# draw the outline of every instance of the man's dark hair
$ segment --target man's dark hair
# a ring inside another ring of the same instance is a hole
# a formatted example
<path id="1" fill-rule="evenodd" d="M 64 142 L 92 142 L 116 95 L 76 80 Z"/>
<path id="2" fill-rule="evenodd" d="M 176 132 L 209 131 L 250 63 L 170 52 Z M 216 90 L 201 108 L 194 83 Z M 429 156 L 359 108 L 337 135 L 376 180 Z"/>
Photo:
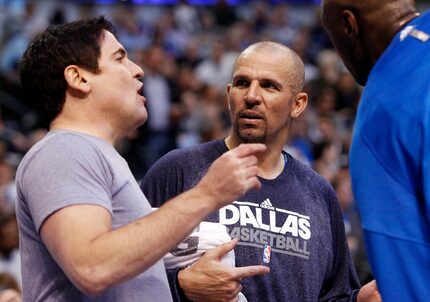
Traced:
<path id="1" fill-rule="evenodd" d="M 64 75 L 65 68 L 70 65 L 76 65 L 94 73 L 98 73 L 98 61 L 101 52 L 100 47 L 100 41 L 104 34 L 104 30 L 114 33 L 114 28 L 112 24 L 103 17 L 99 17 L 91 19 L 76 21 L 61 25 L 50 26 L 43 32 L 35 37 L 28 47 L 23 56 L 20 66 L 20 70 L 21 84 L 25 94 L 31 102 L 36 104 L 36 107 L 42 111 L 43 119 L 50 123 L 61 112 L 64 105 L 67 85 Z"/>

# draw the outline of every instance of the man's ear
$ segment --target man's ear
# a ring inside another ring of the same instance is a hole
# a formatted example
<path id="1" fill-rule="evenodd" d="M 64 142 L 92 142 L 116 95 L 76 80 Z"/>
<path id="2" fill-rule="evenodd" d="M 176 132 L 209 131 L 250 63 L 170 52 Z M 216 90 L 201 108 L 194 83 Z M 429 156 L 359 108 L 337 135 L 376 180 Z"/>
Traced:
<path id="1" fill-rule="evenodd" d="M 342 27 L 343 29 L 345 34 L 350 37 L 357 37 L 359 29 L 356 18 L 353 12 L 349 10 L 343 10 L 341 16 Z"/>
<path id="2" fill-rule="evenodd" d="M 230 100 L 230 93 L 232 86 L 232 85 L 233 84 L 229 83 L 226 88 L 227 96 L 227 103 L 229 111 L 231 111 Z"/>
<path id="3" fill-rule="evenodd" d="M 64 76 L 69 87 L 73 89 L 82 93 L 89 93 L 91 89 L 91 85 L 89 83 L 87 79 L 88 72 L 81 68 L 75 65 L 70 65 L 65 68 L 64 72 Z"/>
<path id="4" fill-rule="evenodd" d="M 308 97 L 307 93 L 303 92 L 298 92 L 300 93 L 297 93 L 293 100 L 292 109 L 290 115 L 293 118 L 295 118 L 299 116 L 305 109 L 307 105 L 308 101 Z"/>

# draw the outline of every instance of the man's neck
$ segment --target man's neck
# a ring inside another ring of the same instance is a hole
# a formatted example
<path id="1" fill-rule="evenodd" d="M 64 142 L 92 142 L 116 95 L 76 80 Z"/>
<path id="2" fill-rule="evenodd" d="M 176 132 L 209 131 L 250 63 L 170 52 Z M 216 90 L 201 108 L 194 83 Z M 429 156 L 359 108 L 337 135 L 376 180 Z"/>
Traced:
<path id="1" fill-rule="evenodd" d="M 280 175 L 284 169 L 285 163 L 284 157 L 282 153 L 282 146 L 275 146 L 271 144 L 266 144 L 267 148 L 266 151 L 258 155 L 258 176 L 267 179 L 274 179 Z M 225 143 L 228 149 L 232 149 L 238 146 L 243 142 L 234 138 L 231 135 L 225 139 Z"/>
<path id="2" fill-rule="evenodd" d="M 96 126 L 86 123 L 80 123 L 61 118 L 57 118 L 52 122 L 50 126 L 50 130 L 67 130 L 71 131 L 78 132 L 96 137 L 101 139 L 109 143 L 109 144 L 113 145 L 120 139 L 116 137 L 110 130 L 105 127 L 100 126 Z"/>
<path id="3" fill-rule="evenodd" d="M 367 27 L 366 34 L 368 38 L 369 44 L 372 48 L 372 63 L 375 64 L 376 62 L 390 44 L 397 33 L 415 18 L 421 15 L 411 7 L 408 9 L 392 8 L 387 6 L 387 9 L 380 14 L 373 16 L 374 19 L 367 23 Z M 391 17 L 383 19 L 382 15 Z"/>

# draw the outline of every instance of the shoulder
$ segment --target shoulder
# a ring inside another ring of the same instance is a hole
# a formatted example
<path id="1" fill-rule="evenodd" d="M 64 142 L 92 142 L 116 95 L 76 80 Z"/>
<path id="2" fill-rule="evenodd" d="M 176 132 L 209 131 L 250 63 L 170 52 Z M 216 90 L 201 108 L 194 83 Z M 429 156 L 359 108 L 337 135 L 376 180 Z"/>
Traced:
<path id="1" fill-rule="evenodd" d="M 75 165 L 79 165 L 87 168 L 92 165 L 99 164 L 107 156 L 109 152 L 113 152 L 114 148 L 100 139 L 71 132 L 62 131 L 58 132 L 50 132 L 40 141 L 32 147 L 22 160 L 18 168 L 17 177 L 23 176 L 29 169 L 36 171 L 40 174 L 57 169 L 67 169 Z"/>
<path id="2" fill-rule="evenodd" d="M 325 200 L 325 202 L 333 203 L 333 202 L 337 203 L 337 200 L 335 192 L 330 182 L 323 177 L 310 167 L 298 160 L 294 159 L 291 155 L 287 153 L 287 156 L 291 171 L 291 176 L 295 178 L 297 182 L 300 186 L 302 191 L 305 191 L 313 195 L 319 200 Z"/>
<path id="3" fill-rule="evenodd" d="M 64 131 L 60 131 L 58 132 L 50 132 L 40 141 L 31 148 L 27 155 L 30 156 L 34 156 L 37 154 L 63 152 L 58 154 L 59 157 L 63 154 L 67 155 L 72 154 L 81 154 L 86 152 L 91 151 L 102 149 L 114 149 L 109 143 L 105 142 L 101 139 L 87 135 L 74 132 Z"/>
<path id="4" fill-rule="evenodd" d="M 331 188 L 331 184 L 323 177 L 314 170 L 309 166 L 302 162 L 296 159 L 287 153 L 287 160 L 293 172 L 295 177 L 296 177 L 304 183 L 315 186 L 326 188 Z"/>

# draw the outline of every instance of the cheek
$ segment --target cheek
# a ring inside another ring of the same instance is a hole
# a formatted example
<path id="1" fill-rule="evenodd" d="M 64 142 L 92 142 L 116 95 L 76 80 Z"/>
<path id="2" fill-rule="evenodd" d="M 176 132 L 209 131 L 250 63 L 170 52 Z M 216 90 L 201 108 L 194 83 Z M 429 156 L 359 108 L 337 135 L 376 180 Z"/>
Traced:
<path id="1" fill-rule="evenodd" d="M 291 96 L 284 96 L 286 97 L 279 98 L 272 102 L 268 108 L 268 110 L 272 115 L 277 116 L 286 116 L 290 114 L 292 109 L 291 105 L 292 101 Z"/>
<path id="2" fill-rule="evenodd" d="M 267 120 L 268 124 L 274 123 L 283 125 L 287 124 L 290 119 L 291 110 L 290 106 L 286 106 L 284 105 L 282 106 L 275 106 L 271 108 L 270 107 L 270 112 L 267 117 Z"/>
<path id="3" fill-rule="evenodd" d="M 239 108 L 240 107 L 237 101 L 233 101 L 236 99 L 232 97 L 230 99 L 229 97 L 227 104 L 228 102 L 228 106 L 230 113 L 230 114 L 232 117 L 236 114 L 237 108 Z"/>

